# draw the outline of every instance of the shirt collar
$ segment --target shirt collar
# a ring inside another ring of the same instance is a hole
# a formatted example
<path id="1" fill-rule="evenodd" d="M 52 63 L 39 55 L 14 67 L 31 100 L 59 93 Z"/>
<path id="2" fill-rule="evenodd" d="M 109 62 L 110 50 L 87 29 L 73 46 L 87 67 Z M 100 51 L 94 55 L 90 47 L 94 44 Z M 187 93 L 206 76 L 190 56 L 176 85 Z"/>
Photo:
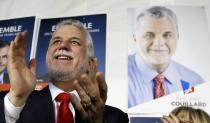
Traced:
<path id="1" fill-rule="evenodd" d="M 151 69 L 148 65 L 145 64 L 140 56 L 141 55 L 137 53 L 135 56 L 135 61 L 139 71 L 139 73 L 143 74 L 141 76 L 143 77 L 144 81 L 142 81 L 149 84 L 149 82 L 151 82 L 155 76 L 159 75 L 158 74 L 155 70 Z"/>
<path id="2" fill-rule="evenodd" d="M 0 82 L 4 83 L 3 82 L 4 80 L 3 79 L 4 73 L 0 74 Z M 0 84 L 1 84 L 2 83 L 0 83 Z"/>
<path id="3" fill-rule="evenodd" d="M 52 100 L 55 100 L 56 96 L 61 93 L 64 92 L 64 91 L 60 89 L 51 83 L 49 83 L 49 88 L 52 98 Z M 80 100 L 80 98 L 76 90 L 69 92 L 70 93 L 75 94 L 78 99 Z"/>
<path id="4" fill-rule="evenodd" d="M 151 82 L 159 73 L 151 68 L 146 64 L 145 64 L 140 55 L 140 54 L 137 53 L 135 56 L 135 61 L 139 71 L 142 75 L 144 80 L 143 82 L 149 84 L 149 82 Z M 180 82 L 181 78 L 181 77 L 174 64 L 176 64 L 172 61 L 171 61 L 167 69 L 162 73 L 168 81 L 168 82 L 172 84 L 177 84 L 175 83 Z"/>
<path id="5" fill-rule="evenodd" d="M 167 70 L 163 72 L 163 74 L 167 79 L 169 82 L 169 83 L 173 84 L 177 84 L 176 83 L 181 81 L 181 77 L 178 71 L 175 66 L 175 62 L 171 61 L 167 69 L 165 69 Z"/>

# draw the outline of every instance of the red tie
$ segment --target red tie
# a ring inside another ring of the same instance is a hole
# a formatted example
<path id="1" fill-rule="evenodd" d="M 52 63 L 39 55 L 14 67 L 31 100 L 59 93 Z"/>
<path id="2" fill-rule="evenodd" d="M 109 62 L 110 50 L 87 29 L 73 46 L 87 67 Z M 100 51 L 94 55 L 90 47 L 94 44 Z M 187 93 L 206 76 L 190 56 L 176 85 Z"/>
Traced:
<path id="1" fill-rule="evenodd" d="M 68 93 L 61 93 L 54 99 L 59 102 L 60 102 L 60 104 L 57 114 L 57 123 L 74 123 L 73 116 L 73 115 L 69 108 L 70 96 L 70 94 Z"/>
<path id="2" fill-rule="evenodd" d="M 163 96 L 167 94 L 166 93 L 164 86 L 164 82 L 165 78 L 163 75 L 159 74 L 155 77 L 155 98 L 158 98 Z"/>

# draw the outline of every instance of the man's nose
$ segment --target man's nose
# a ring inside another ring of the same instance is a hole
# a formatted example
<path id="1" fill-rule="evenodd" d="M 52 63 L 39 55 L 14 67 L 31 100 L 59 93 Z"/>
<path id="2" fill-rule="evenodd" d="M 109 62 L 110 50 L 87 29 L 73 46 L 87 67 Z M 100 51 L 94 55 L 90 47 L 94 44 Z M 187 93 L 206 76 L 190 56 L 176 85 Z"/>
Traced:
<path id="1" fill-rule="evenodd" d="M 154 39 L 153 44 L 158 46 L 159 44 L 159 46 L 164 45 L 166 41 L 165 40 L 162 36 L 156 36 Z"/>
<path id="2" fill-rule="evenodd" d="M 60 43 L 59 48 L 59 49 L 63 49 L 67 50 L 67 51 L 71 49 L 71 46 L 69 42 L 68 41 L 64 41 Z"/>

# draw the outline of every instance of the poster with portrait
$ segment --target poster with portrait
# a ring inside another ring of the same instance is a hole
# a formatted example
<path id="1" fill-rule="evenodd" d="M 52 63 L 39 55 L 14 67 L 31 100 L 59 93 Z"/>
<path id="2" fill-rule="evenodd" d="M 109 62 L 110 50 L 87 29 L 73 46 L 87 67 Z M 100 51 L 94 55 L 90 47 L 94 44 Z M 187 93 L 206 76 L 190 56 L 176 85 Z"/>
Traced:
<path id="1" fill-rule="evenodd" d="M 197 106 L 204 109 L 208 109 L 207 104 L 210 104 L 210 102 L 203 97 L 207 91 L 210 79 L 209 74 L 210 74 L 210 70 L 206 69 L 210 67 L 210 53 L 206 52 L 210 47 L 209 33 L 205 11 L 205 7 L 201 6 L 146 6 L 138 8 L 130 8 L 127 10 L 128 16 L 128 25 L 129 29 L 128 34 L 129 38 L 128 39 L 128 112 L 130 115 L 153 116 L 159 117 L 170 112 L 173 108 L 186 104 L 196 104 L 191 106 Z M 160 87 L 157 81 L 162 81 L 163 85 Z M 161 75 L 163 79 L 157 79 L 157 75 Z M 166 110 L 162 110 L 163 106 Z M 178 101 L 179 103 L 174 103 Z"/>
<path id="2" fill-rule="evenodd" d="M 27 44 L 26 49 L 26 61 L 28 62 L 30 58 L 31 49 L 32 47 L 32 43 L 34 39 L 34 32 L 36 23 L 36 17 L 34 16 L 29 16 L 31 17 L 26 17 L 14 18 L 10 19 L 0 20 L 0 40 L 6 42 L 10 43 L 15 37 L 17 33 L 25 31 L 28 31 L 29 35 Z M 4 74 L 4 76 L 2 77 L 9 78 L 5 67 Z M 3 83 L 9 83 L 9 79 L 3 79 L 6 81 Z M 2 66 L 4 64 L 1 64 L 1 68 Z"/>
<path id="3" fill-rule="evenodd" d="M 130 123 L 162 123 L 161 119 L 159 118 L 161 117 L 137 117 L 134 116 L 130 117 Z"/>
<path id="4" fill-rule="evenodd" d="M 106 14 L 99 14 L 95 15 L 88 15 L 80 16 L 68 17 L 50 18 L 44 19 L 40 19 L 40 25 L 38 33 L 36 53 L 35 56 L 37 60 L 37 81 L 42 82 L 47 79 L 42 79 L 48 77 L 45 59 L 46 58 L 46 54 L 49 42 L 53 32 L 54 32 L 56 28 L 56 24 L 65 19 L 75 19 L 81 21 L 83 24 L 84 22 L 84 27 L 89 31 L 92 37 L 94 46 L 95 54 L 95 55 L 97 59 L 100 64 L 99 67 L 99 71 L 105 73 L 105 66 L 106 46 Z"/>

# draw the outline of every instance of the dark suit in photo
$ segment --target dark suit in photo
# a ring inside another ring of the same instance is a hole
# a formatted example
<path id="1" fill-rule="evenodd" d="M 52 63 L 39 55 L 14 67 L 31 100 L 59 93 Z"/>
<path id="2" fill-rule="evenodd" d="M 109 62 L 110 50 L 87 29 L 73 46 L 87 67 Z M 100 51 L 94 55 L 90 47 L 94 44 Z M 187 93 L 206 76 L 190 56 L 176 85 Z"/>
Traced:
<path id="1" fill-rule="evenodd" d="M 7 73 L 4 73 L 3 79 L 3 83 L 9 83 L 10 82 L 9 77 Z"/>

